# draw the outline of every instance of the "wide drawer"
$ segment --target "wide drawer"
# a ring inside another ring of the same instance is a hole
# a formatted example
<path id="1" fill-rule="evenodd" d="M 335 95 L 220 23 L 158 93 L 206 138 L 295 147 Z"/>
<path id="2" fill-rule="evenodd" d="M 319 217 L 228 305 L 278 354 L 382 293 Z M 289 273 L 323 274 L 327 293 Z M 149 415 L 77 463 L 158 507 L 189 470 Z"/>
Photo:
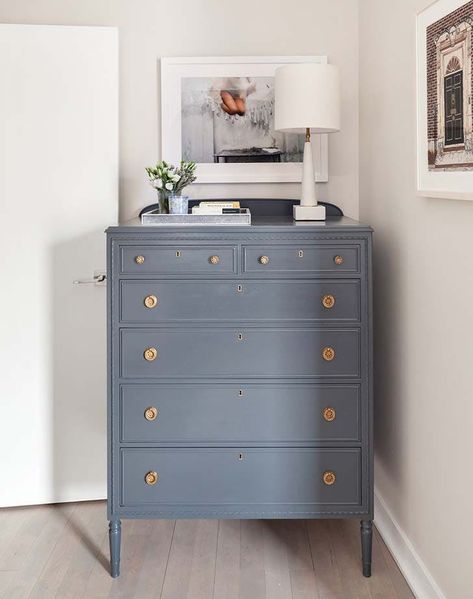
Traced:
<path id="1" fill-rule="evenodd" d="M 237 255 L 236 246 L 218 246 L 214 245 L 202 246 L 177 245 L 155 246 L 139 245 L 135 246 L 121 246 L 120 251 L 120 272 L 124 274 L 143 274 L 182 275 L 205 274 L 209 276 L 233 273 L 237 272 Z"/>
<path id="2" fill-rule="evenodd" d="M 121 449 L 121 505 L 134 506 L 149 504 L 213 504 L 271 504 L 276 508 L 277 504 L 292 504 L 361 505 L 361 451 L 357 449 L 231 448 L 225 449 L 194 448 L 140 449 Z"/>
<path id="3" fill-rule="evenodd" d="M 360 374 L 360 329 L 257 329 L 201 328 L 197 329 L 121 329 L 121 376 L 125 378 L 138 377 L 238 377 L 344 377 L 357 378 Z"/>
<path id="4" fill-rule="evenodd" d="M 360 273 L 360 245 L 325 244 L 295 245 L 249 245 L 243 246 L 243 271 L 247 273 L 257 273 L 261 274 L 268 273 L 279 274 L 328 273 Z"/>
<path id="5" fill-rule="evenodd" d="M 358 385 L 231 386 L 199 385 L 167 385 L 131 384 L 121 386 L 120 407 L 121 442 L 125 442 L 242 444 L 249 443 L 267 444 L 290 443 L 314 443 L 322 441 L 345 441 L 356 442 L 360 440 L 360 394 Z"/>
<path id="6" fill-rule="evenodd" d="M 123 280 L 120 286 L 120 320 L 124 323 L 152 323 L 208 320 L 227 321 L 258 321 L 279 320 L 333 321 L 358 322 L 360 318 L 360 281 L 355 279 L 346 281 L 332 280 L 268 280 L 264 281 L 192 280 L 181 281 Z"/>

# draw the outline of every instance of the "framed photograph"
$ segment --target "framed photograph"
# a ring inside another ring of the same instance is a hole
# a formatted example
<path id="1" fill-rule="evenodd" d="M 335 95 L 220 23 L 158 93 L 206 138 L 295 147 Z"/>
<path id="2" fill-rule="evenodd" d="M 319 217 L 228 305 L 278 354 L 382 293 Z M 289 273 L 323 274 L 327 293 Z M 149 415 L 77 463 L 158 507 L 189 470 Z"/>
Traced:
<path id="1" fill-rule="evenodd" d="M 473 131 L 472 126 L 473 48 L 473 0 L 439 0 L 417 15 L 417 188 L 420 196 L 473 200 Z"/>
<path id="2" fill-rule="evenodd" d="M 274 130 L 274 75 L 276 68 L 285 64 L 306 62 L 327 63 L 327 56 L 295 56 L 291 57 L 239 57 L 161 58 L 162 140 L 162 155 L 165 160 L 176 163 L 182 159 L 198 163 L 197 183 L 268 182 L 300 182 L 302 177 L 302 160 L 305 137 L 301 135 L 280 133 Z M 313 135 L 313 151 L 317 182 L 328 182 L 328 150 L 327 135 Z"/>

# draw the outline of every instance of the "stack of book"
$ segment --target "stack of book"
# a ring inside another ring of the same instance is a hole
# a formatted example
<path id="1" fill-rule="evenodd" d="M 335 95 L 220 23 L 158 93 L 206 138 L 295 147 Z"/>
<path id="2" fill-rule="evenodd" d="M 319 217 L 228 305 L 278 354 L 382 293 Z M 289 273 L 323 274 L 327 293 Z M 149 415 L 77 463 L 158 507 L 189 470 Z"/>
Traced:
<path id="1" fill-rule="evenodd" d="M 192 214 L 203 215 L 213 215 L 236 214 L 243 214 L 248 213 L 246 209 L 240 207 L 240 201 L 203 201 L 198 204 L 200 205 L 192 207 Z"/>

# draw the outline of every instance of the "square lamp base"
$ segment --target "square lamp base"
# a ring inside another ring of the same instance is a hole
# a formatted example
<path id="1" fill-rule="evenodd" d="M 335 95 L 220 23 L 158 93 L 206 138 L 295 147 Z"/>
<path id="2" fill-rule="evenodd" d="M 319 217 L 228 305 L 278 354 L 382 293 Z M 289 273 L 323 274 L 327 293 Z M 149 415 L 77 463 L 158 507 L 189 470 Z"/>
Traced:
<path id="1" fill-rule="evenodd" d="M 325 206 L 319 205 L 313 206 L 309 206 L 293 205 L 293 220 L 312 220 L 321 221 L 326 220 L 326 211 Z"/>

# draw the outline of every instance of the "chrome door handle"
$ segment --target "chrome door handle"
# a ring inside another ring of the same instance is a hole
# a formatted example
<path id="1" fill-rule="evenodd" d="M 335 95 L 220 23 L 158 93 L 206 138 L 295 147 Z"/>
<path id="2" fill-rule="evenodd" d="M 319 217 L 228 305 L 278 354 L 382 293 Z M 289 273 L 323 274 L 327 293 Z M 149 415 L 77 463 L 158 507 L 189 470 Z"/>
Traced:
<path id="1" fill-rule="evenodd" d="M 95 270 L 93 279 L 83 280 L 74 280 L 73 283 L 75 285 L 81 285 L 86 284 L 90 285 L 103 286 L 105 285 L 106 278 L 106 274 L 102 271 L 96 271 Z"/>

